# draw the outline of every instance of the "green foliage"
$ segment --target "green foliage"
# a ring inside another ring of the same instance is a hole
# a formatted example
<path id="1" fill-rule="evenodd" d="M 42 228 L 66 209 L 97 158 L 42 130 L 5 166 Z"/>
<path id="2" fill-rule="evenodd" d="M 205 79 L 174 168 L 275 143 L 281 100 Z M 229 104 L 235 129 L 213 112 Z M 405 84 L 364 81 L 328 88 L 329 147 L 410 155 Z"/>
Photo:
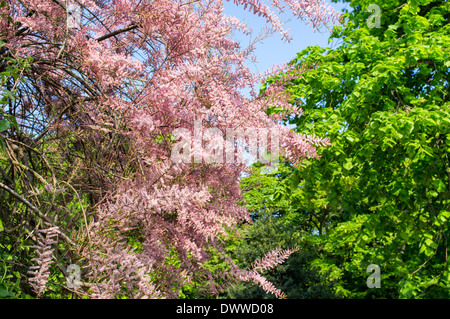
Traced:
<path id="1" fill-rule="evenodd" d="M 23 80 L 22 74 L 24 70 L 29 68 L 32 58 L 23 59 L 21 58 L 14 59 L 10 57 L 1 57 L 6 65 L 0 75 L 0 85 L 1 89 L 0 98 L 0 106 L 1 104 L 0 113 L 4 119 L 0 121 L 0 133 L 6 131 L 9 127 L 13 127 L 19 132 L 19 126 L 15 116 L 6 112 L 3 105 L 8 105 L 16 99 L 16 87 L 18 82 Z M 5 142 L 2 136 L 0 136 L 0 145 L 3 152 L 5 148 Z M 6 46 L 4 42 L 0 40 L 0 49 Z M 4 2 L 0 2 L 0 7 L 3 7 Z"/>
<path id="2" fill-rule="evenodd" d="M 243 225 L 240 231 L 242 235 L 235 237 L 234 245 L 227 245 L 233 258 L 241 268 L 249 268 L 253 261 L 260 258 L 273 249 L 300 248 L 297 252 L 293 253 L 286 262 L 270 270 L 264 271 L 263 275 L 278 288 L 286 293 L 287 298 L 296 299 L 335 298 L 339 296 L 333 292 L 332 282 L 322 274 L 312 267 L 312 263 L 319 255 L 317 247 L 304 239 L 313 233 L 317 233 L 317 227 L 322 221 L 321 216 L 315 216 L 300 209 L 297 204 L 299 194 L 290 183 L 298 173 L 289 163 L 279 163 L 279 169 L 271 173 L 262 173 L 263 165 L 257 163 L 252 168 L 252 174 L 242 179 L 240 184 L 244 194 L 245 204 L 251 215 L 254 223 Z M 224 296 L 228 298 L 275 298 L 271 295 L 267 295 L 257 284 L 245 282 L 234 286 L 227 290 Z"/>
<path id="3" fill-rule="evenodd" d="M 11 251 L 13 247 L 13 243 L 11 243 L 11 237 L 6 234 L 4 228 L 0 227 L 0 235 L 2 240 L 0 242 L 0 299 L 4 299 L 8 298 L 15 299 L 28 299 L 33 298 L 29 293 L 31 292 L 23 289 L 23 285 L 21 285 L 25 278 L 23 274 L 26 273 L 26 268 L 19 261 L 17 257 L 18 254 L 25 253 L 30 251 L 30 247 L 21 240 L 21 245 L 18 252 L 14 253 Z"/>
<path id="4" fill-rule="evenodd" d="M 227 259 L 224 254 L 217 250 L 208 249 L 207 253 L 209 254 L 210 258 L 202 265 L 202 269 L 209 273 L 214 274 L 211 276 L 205 276 L 202 272 L 198 272 L 194 277 L 192 281 L 186 284 L 180 289 L 179 298 L 186 299 L 210 299 L 217 298 L 217 296 L 211 294 L 208 289 L 214 283 L 220 287 L 228 285 L 226 279 L 217 275 L 229 272 L 229 264 L 227 263 Z M 231 237 L 227 239 L 228 247 L 234 247 L 237 241 L 235 237 Z"/>
<path id="5" fill-rule="evenodd" d="M 355 0 L 350 3 L 353 9 L 352 13 L 345 13 L 346 26 L 334 28 L 332 37 L 343 41 L 337 49 L 310 47 L 300 53 L 291 63 L 310 66 L 311 70 L 305 73 L 286 88 L 293 96 L 292 103 L 300 104 L 305 114 L 291 118 L 288 124 L 295 124 L 298 132 L 329 137 L 333 145 L 320 151 L 321 159 L 305 162 L 298 168 L 291 168 L 289 177 L 271 186 L 274 189 L 288 187 L 281 197 L 273 197 L 273 205 L 279 202 L 290 206 L 293 212 L 306 212 L 316 219 L 316 227 L 321 236 L 310 236 L 311 244 L 320 246 L 321 255 L 313 264 L 336 284 L 339 292 L 350 298 L 449 298 L 450 285 L 447 253 L 450 219 L 450 164 L 448 156 L 450 143 L 449 59 L 450 47 L 449 3 L 445 1 L 382 1 L 377 3 L 381 9 L 381 28 L 370 28 L 367 23 L 367 1 Z M 364 270 L 373 262 L 381 267 L 381 289 L 368 289 L 365 280 L 368 275 Z"/>
<path id="6" fill-rule="evenodd" d="M 297 228 L 280 216 L 275 216 L 272 214 L 262 213 L 254 223 L 253 223 L 242 228 L 242 237 L 239 243 L 232 251 L 232 255 L 240 267 L 244 269 L 251 266 L 253 261 L 264 256 L 268 252 L 277 248 L 288 248 L 297 247 L 301 241 L 303 233 L 299 232 Z M 273 269 L 264 271 L 263 275 L 278 288 L 286 293 L 287 298 L 292 299 L 313 299 L 336 298 L 336 296 L 332 291 L 331 286 L 324 277 L 311 267 L 311 261 L 315 258 L 317 253 L 313 246 L 302 245 L 298 251 L 292 254 L 286 262 L 278 266 Z M 247 282 L 243 282 L 233 286 L 227 290 L 225 295 L 227 298 L 252 299 L 256 298 L 261 299 L 270 299 L 275 298 L 273 295 L 267 294 L 256 284 Z"/>
<path id="7" fill-rule="evenodd" d="M 36 244 L 29 240 L 30 233 L 23 231 L 23 220 L 17 212 L 26 207 L 19 203 L 4 203 L 3 207 L 16 213 L 9 217 L 3 225 L 0 220 L 0 298 L 26 299 L 35 298 L 35 294 L 28 283 L 29 275 L 28 276 L 29 267 L 36 263 L 31 259 L 37 256 L 35 248 L 31 247 Z M 82 215 L 81 206 L 85 207 L 89 207 L 89 202 L 86 196 L 80 198 L 81 202 L 76 196 L 71 196 L 65 191 L 55 194 L 51 194 L 43 191 L 41 198 L 42 201 L 48 200 L 51 204 L 47 207 L 52 207 L 56 210 L 65 203 L 68 212 L 60 222 L 62 226 L 70 226 L 76 229 L 85 229 L 84 223 L 80 217 Z M 48 289 L 44 293 L 42 298 L 69 298 L 73 297 L 72 292 L 62 289 L 62 284 L 66 284 L 67 279 L 61 271 L 62 267 L 66 268 L 70 264 L 74 263 L 81 264 L 72 254 L 61 241 L 56 248 L 65 253 L 58 255 L 50 270 L 49 280 L 47 285 Z M 46 206 L 42 204 L 42 209 Z"/>

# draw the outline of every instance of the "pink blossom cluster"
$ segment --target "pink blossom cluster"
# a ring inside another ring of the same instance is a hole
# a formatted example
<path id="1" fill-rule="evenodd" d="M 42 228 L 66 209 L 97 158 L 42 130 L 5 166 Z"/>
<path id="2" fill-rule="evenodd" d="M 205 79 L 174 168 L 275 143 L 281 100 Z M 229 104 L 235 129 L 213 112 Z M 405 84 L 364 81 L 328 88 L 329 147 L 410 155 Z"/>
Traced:
<path id="1" fill-rule="evenodd" d="M 323 0 L 289 0 L 283 1 L 292 11 L 293 15 L 300 19 L 304 20 L 315 29 L 319 29 L 319 28 L 324 26 L 329 28 L 332 25 L 338 23 L 341 17 L 340 13 L 335 11 L 332 7 Z M 281 4 L 279 0 L 272 0 L 273 5 L 280 10 L 283 10 L 285 6 Z"/>
<path id="2" fill-rule="evenodd" d="M 73 1 L 33 0 L 10 0 L 9 11 L 16 24 L 1 24 L 1 33 L 8 35 L 5 46 L 13 55 L 34 57 L 33 67 L 42 71 L 56 86 L 38 88 L 52 104 L 54 112 L 63 110 L 70 101 L 76 109 L 76 116 L 56 123 L 53 129 L 70 131 L 92 141 L 96 146 L 97 156 L 85 159 L 93 161 L 106 172 L 98 171 L 94 177 L 104 187 L 93 223 L 89 223 L 89 243 L 78 248 L 78 254 L 87 260 L 85 280 L 92 282 L 92 296 L 98 298 L 154 298 L 175 297 L 184 284 L 199 278 L 208 278 L 210 292 L 217 292 L 218 286 L 214 284 L 213 275 L 202 266 L 210 257 L 211 251 L 225 253 L 222 241 L 231 229 L 240 223 L 250 221 L 239 185 L 239 178 L 246 168 L 244 164 L 202 163 L 172 163 L 171 150 L 175 142 L 171 136 L 175 129 L 186 128 L 194 135 L 194 122 L 201 121 L 203 128 L 215 128 L 225 133 L 227 128 L 252 127 L 279 130 L 282 155 L 295 164 L 305 158 L 317 156 L 316 146 L 326 146 L 329 140 L 298 134 L 279 124 L 279 115 L 268 117 L 266 111 L 269 106 L 283 107 L 287 113 L 302 111 L 291 107 L 289 96 L 280 85 L 273 84 L 264 95 L 257 95 L 253 87 L 263 78 L 250 72 L 247 64 L 255 47 L 242 48 L 230 37 L 233 30 L 248 32 L 244 24 L 223 14 L 222 0 L 96 0 L 76 1 L 82 8 L 80 29 L 66 28 L 67 12 L 65 4 Z M 285 0 L 286 5 L 300 18 L 308 19 L 315 27 L 334 19 L 335 14 L 319 0 L 303 1 Z M 57 230 L 47 230 L 47 238 L 36 248 L 39 256 L 33 282 L 37 291 L 42 293 L 48 274 L 52 239 Z M 234 0 L 238 4 L 251 9 L 256 14 L 263 16 L 272 27 L 288 37 L 277 17 L 268 6 L 257 0 Z M 258 282 L 265 290 L 282 298 L 282 293 L 253 270 L 233 273 L 235 278 Z M 255 264 L 255 269 L 265 269 L 285 260 L 292 251 L 276 250 Z M 245 88 L 253 89 L 253 95 L 249 99 L 242 93 Z M 278 1 L 273 1 L 275 8 L 283 8 Z M 115 142 L 122 144 L 111 152 Z M 285 64 L 281 70 L 288 71 L 290 67 Z"/>
<path id="3" fill-rule="evenodd" d="M 266 270 L 271 269 L 284 262 L 292 254 L 299 249 L 288 249 L 282 250 L 279 248 L 269 252 L 263 257 L 252 264 L 252 268 L 249 270 L 237 270 L 238 275 L 240 279 L 246 281 L 253 282 L 259 285 L 265 292 L 273 294 L 278 298 L 284 298 L 287 296 L 281 290 L 277 288 L 263 276 L 258 272 Z"/>
<path id="4" fill-rule="evenodd" d="M 299 250 L 297 249 L 290 249 L 282 250 L 279 248 L 272 250 L 268 253 L 262 258 L 253 262 L 252 267 L 253 270 L 262 270 L 260 271 L 271 269 L 273 268 L 277 265 L 282 263 L 293 253 Z"/>
<path id="5" fill-rule="evenodd" d="M 37 240 L 37 245 L 31 247 L 35 249 L 37 256 L 31 260 L 38 265 L 30 266 L 28 273 L 32 276 L 29 281 L 34 290 L 38 295 L 38 296 L 42 294 L 46 287 L 50 273 L 50 268 L 53 262 L 53 256 L 54 248 L 51 246 L 57 243 L 55 239 L 59 232 L 59 227 L 48 227 L 50 228 L 39 229 L 36 236 Z"/>

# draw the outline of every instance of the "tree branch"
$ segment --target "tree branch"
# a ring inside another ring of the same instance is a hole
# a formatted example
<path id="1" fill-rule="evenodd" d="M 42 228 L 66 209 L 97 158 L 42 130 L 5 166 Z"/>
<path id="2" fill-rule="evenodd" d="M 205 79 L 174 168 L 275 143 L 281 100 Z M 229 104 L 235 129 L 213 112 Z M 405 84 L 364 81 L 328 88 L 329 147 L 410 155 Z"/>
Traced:
<path id="1" fill-rule="evenodd" d="M 36 207 L 27 200 L 17 193 L 15 191 L 4 184 L 0 182 L 0 188 L 2 188 L 8 192 L 23 203 L 28 207 L 37 215 L 42 219 L 53 226 L 56 226 L 51 220 Z M 67 236 L 61 232 L 60 231 L 59 235 L 70 244 L 75 247 L 75 243 Z"/>
<path id="2" fill-rule="evenodd" d="M 100 37 L 95 40 L 99 42 L 100 42 L 105 40 L 111 37 L 118 35 L 118 34 L 133 30 L 139 27 L 139 25 L 137 24 L 132 24 L 130 25 L 125 27 L 109 33 Z"/>

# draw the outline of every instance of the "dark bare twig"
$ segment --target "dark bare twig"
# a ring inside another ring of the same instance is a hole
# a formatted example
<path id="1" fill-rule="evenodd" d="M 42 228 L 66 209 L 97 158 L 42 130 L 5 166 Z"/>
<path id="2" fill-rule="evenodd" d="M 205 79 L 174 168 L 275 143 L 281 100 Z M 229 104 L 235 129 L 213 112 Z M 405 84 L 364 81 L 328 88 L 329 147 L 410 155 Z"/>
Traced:
<path id="1" fill-rule="evenodd" d="M 105 40 L 109 38 L 125 32 L 133 30 L 139 27 L 139 25 L 137 24 L 132 24 L 130 25 L 125 27 L 109 33 L 100 37 L 95 40 L 99 42 L 100 42 Z"/>
<path id="2" fill-rule="evenodd" d="M 9 187 L 0 182 L 0 187 L 8 192 L 23 203 L 42 219 L 53 226 L 56 226 L 51 220 L 36 207 L 26 199 L 24 198 Z M 68 236 L 62 233 L 60 233 L 60 235 L 65 241 L 74 246 L 75 244 Z"/>

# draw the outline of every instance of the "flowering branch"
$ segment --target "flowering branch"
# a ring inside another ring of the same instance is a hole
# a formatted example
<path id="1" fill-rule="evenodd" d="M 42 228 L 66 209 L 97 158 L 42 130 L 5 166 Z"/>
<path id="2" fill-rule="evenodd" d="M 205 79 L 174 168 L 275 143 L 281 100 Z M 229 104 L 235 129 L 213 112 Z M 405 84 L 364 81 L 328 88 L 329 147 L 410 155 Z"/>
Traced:
<path id="1" fill-rule="evenodd" d="M 45 238 L 38 239 L 37 245 L 33 246 L 36 250 L 38 257 L 31 259 L 39 265 L 35 266 L 31 266 L 29 272 L 33 277 L 28 280 L 39 297 L 43 292 L 47 283 L 50 273 L 50 269 L 52 262 L 52 258 L 54 249 L 50 246 L 57 243 L 55 237 L 60 233 L 58 227 L 50 227 L 50 228 L 38 230 L 38 233 L 44 234 Z"/>

